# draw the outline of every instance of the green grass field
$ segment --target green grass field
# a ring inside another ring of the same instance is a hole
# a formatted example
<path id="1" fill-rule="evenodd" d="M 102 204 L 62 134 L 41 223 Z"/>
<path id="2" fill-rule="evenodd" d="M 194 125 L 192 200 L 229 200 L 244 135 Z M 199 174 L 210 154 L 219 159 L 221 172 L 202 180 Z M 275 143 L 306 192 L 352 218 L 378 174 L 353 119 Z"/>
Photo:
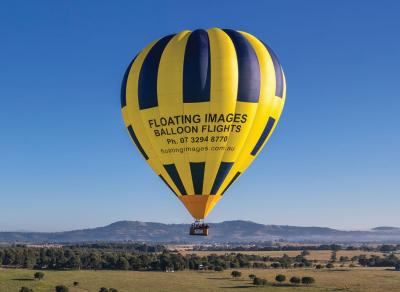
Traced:
<path id="1" fill-rule="evenodd" d="M 89 291 L 97 292 L 101 286 L 117 288 L 119 292 L 144 291 L 241 291 L 245 290 L 270 291 L 294 291 L 298 292 L 307 291 L 358 291 L 362 292 L 373 291 L 400 291 L 400 272 L 391 270 L 368 268 L 318 270 L 312 269 L 282 269 L 276 270 L 272 269 L 258 270 L 241 269 L 242 279 L 231 279 L 229 270 L 222 272 L 203 272 L 187 271 L 171 273 L 157 272 L 111 271 L 45 271 L 45 278 L 39 281 L 32 278 L 35 271 L 23 269 L 0 269 L 0 292 L 7 292 L 19 291 L 21 286 L 32 288 L 36 292 L 43 291 L 54 291 L 54 287 L 60 283 L 70 287 L 70 292 Z M 313 276 L 317 283 L 307 287 L 303 286 L 293 287 L 268 285 L 264 287 L 254 287 L 248 277 L 252 273 L 265 278 L 272 284 L 276 275 L 280 273 L 284 274 L 289 278 L 293 276 Z M 79 281 L 80 288 L 73 288 L 73 281 Z"/>

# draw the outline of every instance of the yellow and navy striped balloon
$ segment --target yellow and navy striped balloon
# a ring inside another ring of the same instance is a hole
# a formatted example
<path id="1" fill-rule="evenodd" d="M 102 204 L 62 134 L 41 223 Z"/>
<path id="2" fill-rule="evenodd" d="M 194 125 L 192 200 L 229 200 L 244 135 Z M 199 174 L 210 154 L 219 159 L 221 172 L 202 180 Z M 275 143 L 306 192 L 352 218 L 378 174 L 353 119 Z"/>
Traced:
<path id="1" fill-rule="evenodd" d="M 166 36 L 150 44 L 135 57 L 127 69 L 123 81 L 121 95 L 122 112 L 125 125 L 133 141 L 147 162 L 196 219 L 204 219 L 230 186 L 246 169 L 260 152 L 274 130 L 284 107 L 286 89 L 284 76 L 281 65 L 272 50 L 256 37 L 244 32 L 227 29 L 212 28 L 207 30 L 183 31 L 179 33 Z"/>

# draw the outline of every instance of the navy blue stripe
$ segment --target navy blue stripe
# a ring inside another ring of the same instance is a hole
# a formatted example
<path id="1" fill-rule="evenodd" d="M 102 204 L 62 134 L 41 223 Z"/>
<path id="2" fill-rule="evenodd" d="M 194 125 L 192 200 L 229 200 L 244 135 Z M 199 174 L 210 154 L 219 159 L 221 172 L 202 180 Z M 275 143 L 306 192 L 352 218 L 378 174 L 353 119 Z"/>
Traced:
<path id="1" fill-rule="evenodd" d="M 187 195 L 187 193 L 182 182 L 178 172 L 176 168 L 175 164 L 165 164 L 164 167 L 174 183 L 182 195 Z"/>
<path id="2" fill-rule="evenodd" d="M 139 109 L 146 109 L 158 106 L 157 91 L 157 83 L 158 69 L 162 53 L 170 40 L 174 35 L 169 35 L 159 40 L 150 50 L 145 58 L 142 66 L 140 72 L 138 86 Z"/>
<path id="3" fill-rule="evenodd" d="M 210 79 L 211 71 L 209 38 L 206 30 L 195 30 L 189 36 L 185 50 L 183 73 L 183 102 L 187 103 L 206 102 L 210 100 Z"/>
<path id="4" fill-rule="evenodd" d="M 282 68 L 279 62 L 277 57 L 273 51 L 269 46 L 264 43 L 263 43 L 270 55 L 273 62 L 275 72 L 276 82 L 276 88 L 275 95 L 282 98 L 283 97 L 283 93 L 284 85 Z"/>
<path id="5" fill-rule="evenodd" d="M 205 162 L 190 162 L 190 166 L 193 184 L 195 194 L 197 195 L 201 195 L 203 190 L 204 173 L 205 167 Z"/>
<path id="6" fill-rule="evenodd" d="M 238 101 L 249 102 L 258 102 L 260 94 L 260 69 L 258 59 L 256 53 L 251 45 L 243 35 L 238 32 L 234 30 L 228 29 L 222 30 L 230 37 L 234 45 L 236 51 L 238 64 L 239 76 L 237 99 Z"/>
<path id="7" fill-rule="evenodd" d="M 159 176 L 162 180 L 168 187 L 177 197 L 178 195 L 176 193 L 167 182 L 162 175 L 159 175 Z"/>
<path id="8" fill-rule="evenodd" d="M 225 193 L 230 186 L 234 183 L 236 179 L 240 176 L 241 172 L 237 172 L 230 182 L 226 187 L 224 190 L 221 194 L 221 196 Z"/>
<path id="9" fill-rule="evenodd" d="M 230 170 L 233 165 L 233 162 L 221 162 L 220 166 L 218 171 L 214 182 L 211 191 L 211 195 L 215 195 L 218 191 L 223 182 L 228 174 Z"/>
<path id="10" fill-rule="evenodd" d="M 130 135 L 132 139 L 136 145 L 139 150 L 146 160 L 150 159 L 149 158 L 145 152 L 136 136 L 134 131 L 131 125 L 130 124 L 127 128 Z"/>
<path id="11" fill-rule="evenodd" d="M 121 87 L 121 95 L 120 93 L 121 99 L 121 108 L 125 107 L 126 105 L 126 85 L 128 77 L 131 67 L 136 59 L 137 56 L 136 55 L 129 65 L 126 70 L 124 74 L 124 75 Z"/>
<path id="12" fill-rule="evenodd" d="M 275 122 L 275 119 L 271 117 L 268 120 L 266 125 L 263 131 L 261 136 L 258 141 L 251 153 L 251 155 L 255 156 L 265 141 L 269 135 Z"/>

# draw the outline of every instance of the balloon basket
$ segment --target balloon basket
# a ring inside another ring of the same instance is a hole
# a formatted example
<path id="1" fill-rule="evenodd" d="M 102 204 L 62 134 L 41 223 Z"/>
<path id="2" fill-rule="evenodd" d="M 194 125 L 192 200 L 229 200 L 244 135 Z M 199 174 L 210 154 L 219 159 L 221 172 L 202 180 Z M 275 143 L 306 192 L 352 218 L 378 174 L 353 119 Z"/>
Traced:
<path id="1" fill-rule="evenodd" d="M 200 236 L 208 236 L 208 233 L 209 225 L 204 223 L 204 222 L 199 221 L 195 221 L 190 227 L 190 230 L 189 235 Z"/>

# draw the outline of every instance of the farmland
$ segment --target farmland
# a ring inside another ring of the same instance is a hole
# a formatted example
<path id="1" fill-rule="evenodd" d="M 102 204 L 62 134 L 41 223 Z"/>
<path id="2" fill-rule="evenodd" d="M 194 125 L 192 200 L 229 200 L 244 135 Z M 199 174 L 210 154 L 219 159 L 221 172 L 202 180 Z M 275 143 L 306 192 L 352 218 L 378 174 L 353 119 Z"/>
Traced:
<path id="1" fill-rule="evenodd" d="M 22 285 L 31 288 L 36 292 L 54 291 L 56 285 L 63 284 L 70 287 L 70 292 L 91 291 L 97 292 L 100 287 L 112 287 L 124 292 L 137 291 L 238 291 L 237 287 L 245 290 L 272 291 L 295 291 L 299 292 L 308 291 L 399 291 L 400 283 L 400 273 L 392 269 L 378 268 L 352 268 L 338 269 L 321 270 L 311 269 L 239 269 L 243 275 L 237 280 L 230 277 L 231 269 L 222 272 L 206 271 L 182 271 L 173 273 L 159 272 L 113 271 L 45 271 L 45 276 L 43 280 L 33 280 L 34 270 L 24 269 L 0 269 L 0 290 L 9 292 L 18 291 Z M 293 276 L 311 276 L 315 278 L 315 284 L 308 286 L 301 285 L 296 287 L 286 285 L 274 286 L 274 277 L 278 274 L 284 274 L 289 278 Z M 268 279 L 269 284 L 264 287 L 254 287 L 248 277 L 249 273 Z M 79 282 L 79 287 L 73 287 L 73 282 Z"/>
<path id="2" fill-rule="evenodd" d="M 62 246 L 38 246 L 10 245 L 0 247 L 0 260 L 2 264 L 0 271 L 0 291 L 17 292 L 23 286 L 31 289 L 35 292 L 55 291 L 55 286 L 62 285 L 69 287 L 69 292 L 90 291 L 97 292 L 101 287 L 114 288 L 120 291 L 236 291 L 238 288 L 265 291 L 400 291 L 400 269 L 398 254 L 398 245 L 370 247 L 366 250 L 346 250 L 339 246 L 334 250 L 321 250 L 249 251 L 234 252 L 227 250 L 216 251 L 196 250 L 172 250 L 160 245 L 113 243 L 97 243 Z M 293 277 L 311 277 L 316 281 L 311 284 L 292 284 L 288 281 Z M 254 274 L 265 286 L 255 286 L 249 276 Z M 286 277 L 280 284 L 275 278 L 279 273 Z M 44 273 L 43 279 L 35 279 L 34 273 Z"/>
<path id="3" fill-rule="evenodd" d="M 273 257 L 281 257 L 286 254 L 291 257 L 295 257 L 301 254 L 301 250 L 297 251 L 237 251 L 236 253 L 252 255 L 266 256 Z M 346 256 L 350 258 L 354 256 L 364 255 L 368 256 L 383 256 L 383 252 L 371 251 L 349 250 L 341 250 L 337 252 L 337 257 Z M 323 262 L 329 260 L 331 256 L 332 252 L 331 250 L 310 250 L 309 253 L 311 253 L 305 257 L 309 260 Z M 223 255 L 227 253 L 227 251 L 180 251 L 180 253 L 185 255 L 188 254 L 195 254 L 199 256 L 206 256 L 212 254 Z"/>

